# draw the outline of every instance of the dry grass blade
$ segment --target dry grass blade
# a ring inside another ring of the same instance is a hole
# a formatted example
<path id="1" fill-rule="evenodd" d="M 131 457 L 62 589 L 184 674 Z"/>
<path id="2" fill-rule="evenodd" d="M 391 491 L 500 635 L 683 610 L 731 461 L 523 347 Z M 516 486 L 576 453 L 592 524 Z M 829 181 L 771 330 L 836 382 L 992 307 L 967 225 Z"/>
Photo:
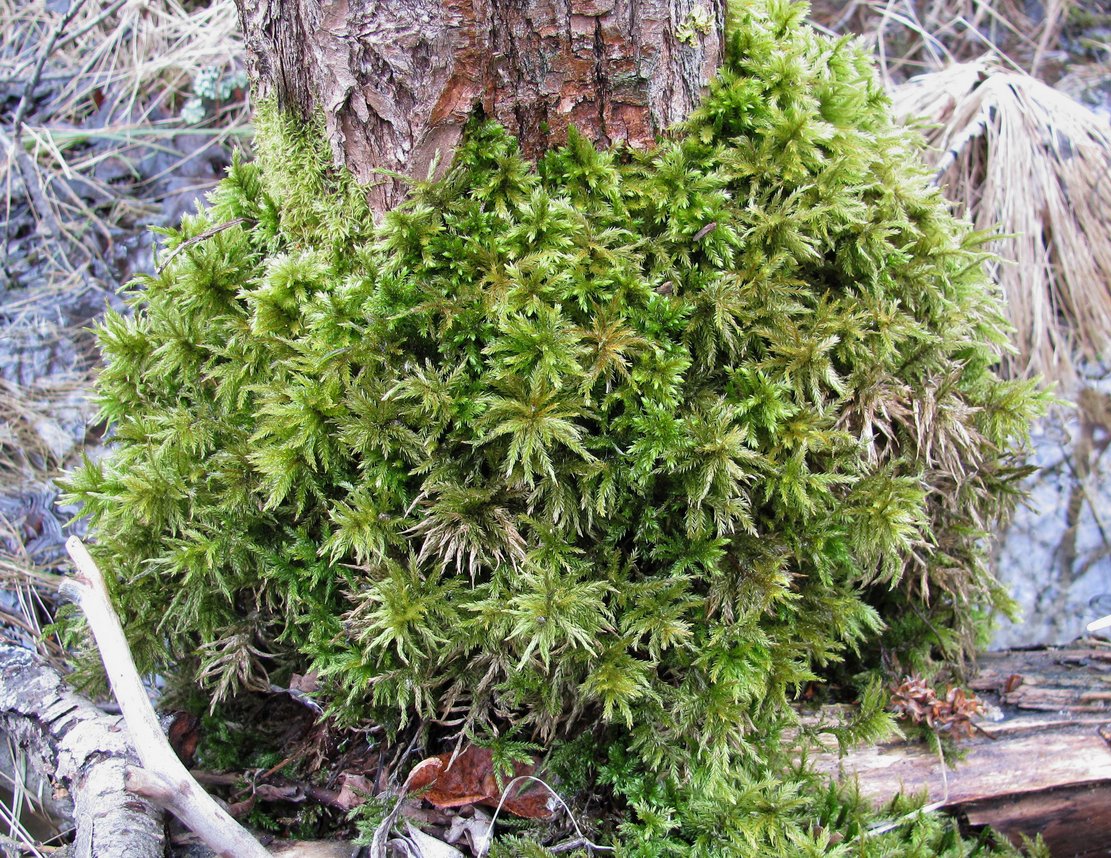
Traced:
<path id="1" fill-rule="evenodd" d="M 217 180 L 227 160 L 228 138 L 243 134 L 249 117 L 244 85 L 238 83 L 243 54 L 234 0 L 76 0 L 61 4 L 47 0 L 0 0 L 0 105 L 0 209 L 0 292 L 4 292 L 0 337 L 0 633 L 46 652 L 55 642 L 35 643 L 49 613 L 39 593 L 49 600 L 56 581 L 48 572 L 66 514 L 55 509 L 51 481 L 80 454 L 92 408 L 83 400 L 94 358 L 88 334 L 79 332 L 122 282 L 149 264 L 149 248 L 136 234 L 152 221 L 170 223 Z M 201 105 L 199 111 L 183 111 L 191 97 Z"/>
<path id="2" fill-rule="evenodd" d="M 815 0 L 812 17 L 818 24 L 835 33 L 852 32 L 862 35 L 875 51 L 884 79 L 889 82 L 903 80 L 909 74 L 938 70 L 954 62 L 969 61 L 987 52 L 1004 65 L 1036 75 L 1045 63 L 1050 47 L 1056 43 L 1074 0 L 1046 0 L 1040 15 L 1018 0 L 852 0 L 848 4 L 835 0 Z"/>
<path id="3" fill-rule="evenodd" d="M 924 130 L 940 185 L 980 230 L 1004 230 L 992 248 L 1004 260 L 997 275 L 1006 298 L 1019 352 L 1013 363 L 1017 371 L 1034 371 L 1068 383 L 1074 376 L 1074 360 L 1096 359 L 1106 347 L 1111 329 L 1111 217 L 1104 202 L 1111 194 L 1111 127 L 1108 120 L 1030 76 L 1002 68 L 988 59 L 917 77 L 893 90 L 894 109 L 905 118 L 922 117 L 929 123 Z"/>
<path id="4" fill-rule="evenodd" d="M 110 3 L 74 2 L 63 13 L 55 12 L 42 0 L 0 0 L 0 85 L 20 95 L 9 129 L 0 127 L 0 144 L 7 156 L 0 179 L 6 189 L 5 224 L 13 219 L 13 197 L 27 197 L 41 225 L 54 240 L 53 255 L 60 270 L 73 269 L 69 256 L 85 260 L 112 244 L 112 225 L 136 210 L 116 175 L 102 178 L 96 166 L 110 158 L 122 165 L 137 163 L 152 151 L 161 151 L 164 138 L 193 130 L 180 114 L 202 69 L 232 69 L 242 52 L 233 0 L 219 0 L 193 8 L 176 0 L 116 0 Z M 211 134 L 205 148 L 222 145 L 246 125 L 248 118 L 246 99 L 240 93 L 219 107 L 220 130 Z M 190 152 L 182 161 L 201 156 L 204 152 Z M 4 226 L 5 246 L 9 244 L 9 226 Z"/>
<path id="5" fill-rule="evenodd" d="M 11 480 L 22 478 L 49 478 L 57 476 L 74 448 L 74 434 L 63 423 L 84 422 L 87 416 L 86 395 L 90 382 L 86 376 L 71 378 L 47 377 L 25 386 L 15 384 L 0 377 L 0 479 Z"/>
<path id="6" fill-rule="evenodd" d="M 20 527 L 0 515 L 0 640 L 34 650 L 62 673 L 66 673 L 65 652 L 56 635 L 44 635 L 44 625 L 54 620 L 54 612 L 47 600 L 53 600 L 62 580 L 60 576 L 44 570 L 32 558 L 23 543 Z"/>
<path id="7" fill-rule="evenodd" d="M 34 774 L 26 750 L 16 745 L 10 737 L 6 737 L 0 748 L 0 821 L 7 829 L 6 837 L 0 836 L 0 854 L 6 846 L 13 850 L 12 855 L 48 856 L 59 847 L 46 844 L 56 842 L 62 835 L 49 805 L 53 804 L 44 797 L 45 781 Z"/>
<path id="8" fill-rule="evenodd" d="M 76 14 L 57 43 L 51 61 L 54 68 L 53 83 L 62 83 L 51 95 L 49 114 L 77 119 L 93 105 L 109 114 L 150 110 L 151 105 L 171 103 L 183 98 L 200 69 L 210 65 L 222 65 L 241 55 L 237 14 L 232 0 L 218 0 L 192 9 L 176 0 L 126 1 L 109 4 L 89 3 Z M 6 26 L 0 40 L 0 70 L 17 79 L 28 73 L 36 48 L 61 16 L 48 12 L 43 1 L 28 3 L 21 0 L 0 0 L 0 19 Z"/>

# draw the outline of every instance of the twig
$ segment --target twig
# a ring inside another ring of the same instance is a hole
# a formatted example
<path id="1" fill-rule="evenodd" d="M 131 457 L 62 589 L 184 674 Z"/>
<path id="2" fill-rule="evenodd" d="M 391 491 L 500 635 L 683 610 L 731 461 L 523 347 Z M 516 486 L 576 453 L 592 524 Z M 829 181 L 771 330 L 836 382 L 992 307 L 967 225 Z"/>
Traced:
<path id="1" fill-rule="evenodd" d="M 544 787 L 555 799 L 567 814 L 574 828 L 581 846 L 585 846 L 589 851 L 614 852 L 614 848 L 593 843 L 583 833 L 574 815 L 562 798 L 549 784 L 542 779 L 532 775 L 521 775 L 510 780 L 503 789 L 501 797 L 482 840 L 475 851 L 477 858 L 484 858 L 491 844 L 495 823 L 505 801 L 514 785 L 521 781 L 530 780 Z"/>
<path id="2" fill-rule="evenodd" d="M 403 752 L 392 761 L 391 766 L 391 780 L 396 781 L 394 775 L 400 769 L 404 762 L 417 746 L 417 742 L 424 728 L 424 724 L 422 721 L 414 731 L 414 734 Z M 412 772 L 406 779 L 401 791 L 404 796 L 408 785 Z"/>
<path id="3" fill-rule="evenodd" d="M 23 839 L 16 839 L 0 833 L 0 848 L 11 850 L 12 856 L 28 854 L 44 858 L 42 848 L 49 852 L 55 851 L 60 847 L 39 847 L 27 837 L 23 836 L 26 831 L 19 825 L 17 831 Z M 10 822 L 7 818 L 8 814 L 3 805 L 0 805 L 0 817 L 6 822 Z M 18 825 L 18 820 L 14 820 L 15 825 Z"/>
<path id="4" fill-rule="evenodd" d="M 22 126 L 30 103 L 33 97 L 33 91 L 37 86 L 43 72 L 45 64 L 58 40 L 83 6 L 87 0 L 73 0 L 68 11 L 53 29 L 47 41 L 44 45 L 34 68 L 28 79 L 14 115 L 12 126 L 14 139 L 18 142 L 20 138 Z"/>
<path id="5" fill-rule="evenodd" d="M 65 233 L 53 209 L 49 204 L 31 158 L 22 147 L 21 135 L 13 131 L 13 135 L 9 137 L 4 131 L 0 129 L 0 147 L 9 151 L 9 162 L 14 161 L 22 179 L 25 191 L 35 212 L 54 238 L 61 238 Z M 5 251 L 10 243 L 10 198 L 9 200 L 9 215 L 5 224 Z"/>
<path id="6" fill-rule="evenodd" d="M 156 271 L 160 275 L 169 264 L 180 252 L 221 232 L 232 227 L 248 223 L 248 218 L 240 217 L 223 223 L 215 225 L 195 236 L 174 247 L 158 265 Z"/>
<path id="7" fill-rule="evenodd" d="M 87 33 L 117 12 L 128 0 L 117 0 L 79 30 L 66 36 L 58 41 L 55 46 L 58 49 L 62 49 L 67 45 L 78 40 Z"/>
<path id="8" fill-rule="evenodd" d="M 547 847 L 548 852 L 554 854 L 560 854 L 573 851 L 585 847 L 590 848 L 592 844 L 584 838 L 577 837 L 571 840 L 551 846 Z"/>
<path id="9" fill-rule="evenodd" d="M 268 858 L 269 853 L 197 784 L 168 743 L 137 672 L 118 617 L 111 605 L 103 576 L 79 537 L 70 537 L 65 545 L 78 570 L 78 575 L 63 585 L 62 593 L 76 602 L 84 613 L 101 654 L 112 689 L 120 707 L 143 768 L 128 767 L 127 787 L 169 810 L 222 858 Z"/>
<path id="10" fill-rule="evenodd" d="M 40 219 L 56 239 L 68 235 L 46 199 L 38 174 L 30 157 L 23 148 L 22 137 L 24 122 L 36 88 L 41 78 L 46 62 L 59 39 L 87 0 L 73 0 L 69 9 L 52 30 L 27 81 L 13 117 L 10 138 L 0 132 L 0 145 L 9 150 L 9 158 L 14 160 L 22 178 L 27 195 Z M 10 240 L 10 216 L 6 221 L 4 229 L 4 246 L 6 255 Z M 87 248 L 79 242 L 74 242 L 87 256 L 91 256 Z"/>
<path id="11" fill-rule="evenodd" d="M 716 221 L 711 221 L 695 233 L 692 238 L 692 242 L 697 242 L 704 238 L 715 230 L 718 225 Z"/>
<path id="12" fill-rule="evenodd" d="M 387 814 L 379 824 L 374 833 L 368 849 L 369 858 L 387 858 L 388 843 L 392 829 L 400 815 L 402 807 L 406 799 L 405 787 L 403 786 L 401 792 L 389 814 Z"/>
<path id="13" fill-rule="evenodd" d="M 222 773 L 199 770 L 191 770 L 190 774 L 201 784 L 215 786 L 236 787 L 244 785 L 256 794 L 262 788 L 268 788 L 272 794 L 287 791 L 296 791 L 303 795 L 301 799 L 296 799 L 280 796 L 284 800 L 294 801 L 308 799 L 347 812 L 352 809 L 350 804 L 341 798 L 341 791 L 316 785 L 309 782 L 295 780 L 280 776 L 268 777 L 265 773 L 253 779 L 248 773 Z M 271 796 L 261 795 L 261 800 L 271 800 Z M 240 794 L 247 790 L 239 790 Z"/>

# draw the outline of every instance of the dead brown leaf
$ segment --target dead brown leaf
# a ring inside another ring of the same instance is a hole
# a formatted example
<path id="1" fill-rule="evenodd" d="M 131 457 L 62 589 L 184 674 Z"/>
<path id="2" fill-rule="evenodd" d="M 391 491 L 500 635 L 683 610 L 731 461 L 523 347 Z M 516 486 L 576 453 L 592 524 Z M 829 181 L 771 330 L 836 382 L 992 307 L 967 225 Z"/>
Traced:
<path id="1" fill-rule="evenodd" d="M 531 782 L 514 785 L 503 801 L 501 788 L 495 775 L 491 750 L 469 745 L 452 762 L 452 755 L 448 753 L 426 759 L 417 765 L 410 774 L 408 781 L 410 794 L 417 794 L 435 806 L 442 808 L 460 807 L 475 804 L 497 807 L 500 801 L 504 810 L 516 816 L 533 819 L 547 819 L 553 817 L 553 810 L 549 805 L 547 792 L 538 788 Z M 536 764 L 515 763 L 512 778 L 536 774 Z"/>

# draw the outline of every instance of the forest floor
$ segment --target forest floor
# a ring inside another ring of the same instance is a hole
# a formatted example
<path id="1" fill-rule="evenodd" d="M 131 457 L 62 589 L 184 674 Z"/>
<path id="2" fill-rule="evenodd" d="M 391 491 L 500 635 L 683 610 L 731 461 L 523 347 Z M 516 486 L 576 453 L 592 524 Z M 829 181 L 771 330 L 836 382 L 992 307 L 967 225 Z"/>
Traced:
<path id="1" fill-rule="evenodd" d="M 98 360 L 90 327 L 127 281 L 155 265 L 157 237 L 150 228 L 175 224 L 221 177 L 235 147 L 249 147 L 251 129 L 237 19 L 232 0 L 113 0 L 0 0 L 0 148 L 5 153 L 0 194 L 0 641 L 16 642 L 62 665 L 62 643 L 42 631 L 52 621 L 58 572 L 65 569 L 64 536 L 83 531 L 74 509 L 61 504 L 54 480 L 85 456 L 98 456 L 105 442 L 89 395 Z M 1085 622 L 1111 610 L 1111 476 L 1104 453 L 1111 444 L 1111 386 L 1106 369 L 1090 362 L 1062 394 L 1079 405 L 1038 426 L 1036 460 L 1045 469 L 1031 486 L 1034 500 L 1000 541 L 1000 571 L 1026 610 L 1027 621 L 1003 628 L 996 643 L 1007 646 L 1066 641 L 1081 633 Z M 985 55 L 1035 76 L 1106 117 L 1111 99 L 1111 5 L 1103 0 L 1028 2 L 1009 0 L 817 0 L 811 18 L 829 32 L 862 34 L 874 45 L 884 76 L 893 84 L 917 73 Z M 43 842 L 50 834 L 24 832 L 2 785 L 10 766 L 0 765 L 0 827 L 12 838 Z"/>

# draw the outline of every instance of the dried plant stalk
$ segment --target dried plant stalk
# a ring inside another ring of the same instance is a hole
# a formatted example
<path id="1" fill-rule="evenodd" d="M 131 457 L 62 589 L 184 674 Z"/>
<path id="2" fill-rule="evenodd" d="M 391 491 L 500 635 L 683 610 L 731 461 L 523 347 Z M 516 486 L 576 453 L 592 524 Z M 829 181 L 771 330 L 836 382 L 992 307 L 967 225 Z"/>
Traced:
<path id="1" fill-rule="evenodd" d="M 1014 371 L 1039 373 L 1067 383 L 1075 378 L 1074 362 L 1095 359 L 1105 350 L 1111 328 L 1111 222 L 1104 202 L 1111 192 L 1111 128 L 1106 119 L 1034 78 L 984 59 L 915 78 L 893 89 L 894 109 L 904 117 L 923 117 L 929 158 L 936 167 L 939 184 L 979 229 L 1002 231 L 992 248 L 1003 259 L 998 276 L 1016 332 L 1017 356 L 1011 360 Z"/>

